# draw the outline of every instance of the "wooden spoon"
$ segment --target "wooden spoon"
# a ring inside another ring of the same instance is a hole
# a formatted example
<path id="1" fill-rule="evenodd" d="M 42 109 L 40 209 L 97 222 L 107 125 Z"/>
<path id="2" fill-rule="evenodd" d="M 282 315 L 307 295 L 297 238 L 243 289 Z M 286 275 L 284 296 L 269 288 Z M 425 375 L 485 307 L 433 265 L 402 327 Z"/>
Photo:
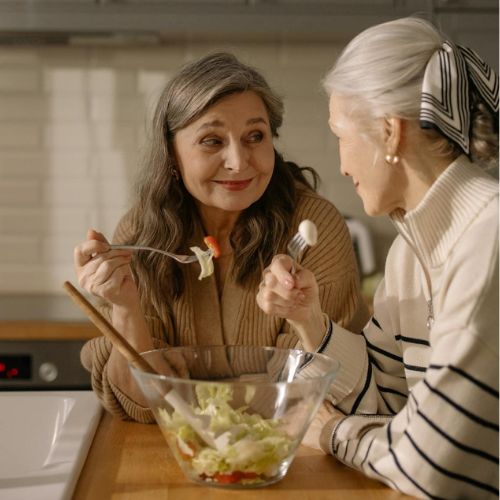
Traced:
<path id="1" fill-rule="evenodd" d="M 81 308 L 98 329 L 106 336 L 125 358 L 136 368 L 147 373 L 159 374 L 130 344 L 101 314 L 70 282 L 66 281 L 63 286 L 66 291 L 77 305 Z M 154 384 L 169 404 L 181 414 L 205 443 L 212 447 L 217 448 L 217 443 L 212 432 L 207 429 L 209 423 L 206 416 L 195 414 L 192 409 L 174 389 L 166 390 L 158 384 Z"/>

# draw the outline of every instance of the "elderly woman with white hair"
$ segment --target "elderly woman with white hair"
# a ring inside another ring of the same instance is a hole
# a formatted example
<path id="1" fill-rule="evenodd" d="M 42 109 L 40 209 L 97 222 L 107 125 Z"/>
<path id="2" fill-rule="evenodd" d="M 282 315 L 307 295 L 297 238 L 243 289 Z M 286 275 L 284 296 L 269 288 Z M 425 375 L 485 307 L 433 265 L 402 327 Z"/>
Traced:
<path id="1" fill-rule="evenodd" d="M 498 182 L 485 170 L 498 168 L 498 76 L 472 50 L 453 44 L 424 19 L 406 18 L 369 28 L 351 41 L 323 82 L 330 97 L 330 129 L 338 137 L 342 173 L 351 178 L 369 216 L 389 215 L 399 233 L 387 256 L 385 275 L 374 296 L 374 314 L 360 336 L 332 322 L 326 333 L 313 328 L 312 314 L 320 314 L 315 274 L 299 265 L 294 274 L 290 257 L 278 255 L 264 272 L 257 302 L 266 313 L 287 318 L 304 337 L 303 344 L 316 346 L 316 350 L 339 360 L 342 367 L 325 403 L 303 442 L 332 454 L 342 462 L 405 493 L 425 498 L 498 498 L 498 303 Z M 294 297 L 299 293 L 306 297 L 299 307 Z"/>

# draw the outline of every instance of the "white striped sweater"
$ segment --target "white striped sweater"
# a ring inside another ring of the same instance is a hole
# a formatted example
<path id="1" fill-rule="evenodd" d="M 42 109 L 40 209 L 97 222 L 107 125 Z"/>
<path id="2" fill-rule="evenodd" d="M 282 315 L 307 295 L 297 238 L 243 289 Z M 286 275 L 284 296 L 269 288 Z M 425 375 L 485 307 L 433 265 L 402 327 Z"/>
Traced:
<path id="1" fill-rule="evenodd" d="M 374 301 L 374 316 L 361 335 L 356 335 L 335 324 L 329 339 L 324 339 L 322 352 L 339 360 L 343 366 L 331 390 L 331 401 L 348 416 L 331 420 L 321 434 L 321 447 L 344 463 L 405 493 L 423 498 L 478 499 L 498 497 L 498 335 L 498 183 L 462 156 L 449 166 L 434 184 L 416 209 L 393 220 L 399 232 L 387 258 L 385 276 L 377 291 Z M 428 300 L 432 297 L 434 319 L 430 332 L 426 325 L 429 314 Z"/>

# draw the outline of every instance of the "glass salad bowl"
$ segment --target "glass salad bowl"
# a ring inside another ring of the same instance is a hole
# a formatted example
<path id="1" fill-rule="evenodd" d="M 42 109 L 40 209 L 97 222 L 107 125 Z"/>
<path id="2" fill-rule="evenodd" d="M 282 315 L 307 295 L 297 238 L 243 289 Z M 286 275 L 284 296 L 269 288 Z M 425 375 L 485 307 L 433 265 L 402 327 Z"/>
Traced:
<path id="1" fill-rule="evenodd" d="M 159 374 L 152 374 L 130 367 L 176 460 L 188 478 L 198 484 L 237 488 L 258 487 L 277 482 L 285 476 L 299 445 L 339 368 L 338 362 L 321 354 L 313 354 L 298 350 L 251 346 L 192 346 L 158 349 L 140 354 Z"/>

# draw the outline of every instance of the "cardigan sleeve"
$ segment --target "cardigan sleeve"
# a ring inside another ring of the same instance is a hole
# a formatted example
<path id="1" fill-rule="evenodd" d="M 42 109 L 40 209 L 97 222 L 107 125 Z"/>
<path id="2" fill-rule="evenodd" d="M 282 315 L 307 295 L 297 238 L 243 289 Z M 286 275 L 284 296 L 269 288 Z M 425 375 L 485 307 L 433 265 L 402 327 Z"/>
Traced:
<path id="1" fill-rule="evenodd" d="M 498 498 L 498 245 L 496 251 L 480 259 L 485 269 L 484 274 L 465 259 L 448 264 L 450 279 L 442 284 L 447 290 L 447 297 L 432 328 L 430 339 L 430 355 L 421 379 L 414 384 L 410 393 L 397 383 L 416 366 L 405 366 L 395 349 L 396 345 L 388 339 L 395 336 L 389 323 L 372 321 L 362 336 L 352 334 L 335 325 L 331 341 L 324 351 L 348 365 L 353 356 L 364 360 L 359 367 L 335 382 L 332 391 L 338 407 L 348 413 L 357 412 L 327 425 L 321 437 L 323 449 L 331 453 L 344 463 L 405 493 L 424 498 Z M 475 284 L 470 283 L 471 271 L 475 277 Z M 354 408 L 350 406 L 353 400 L 357 402 Z"/>
<path id="2" fill-rule="evenodd" d="M 109 380 L 107 372 L 107 364 L 111 355 L 112 345 L 110 341 L 105 337 L 101 336 L 92 339 L 85 343 L 81 351 L 80 356 L 82 364 L 91 374 L 91 382 L 92 388 L 106 410 L 112 414 L 118 416 L 124 420 L 134 420 L 143 423 L 154 423 L 154 418 L 150 409 L 141 406 L 127 396 L 116 386 Z M 154 348 L 166 347 L 168 345 L 162 339 L 163 329 L 159 318 L 145 317 L 152 333 Z"/>

